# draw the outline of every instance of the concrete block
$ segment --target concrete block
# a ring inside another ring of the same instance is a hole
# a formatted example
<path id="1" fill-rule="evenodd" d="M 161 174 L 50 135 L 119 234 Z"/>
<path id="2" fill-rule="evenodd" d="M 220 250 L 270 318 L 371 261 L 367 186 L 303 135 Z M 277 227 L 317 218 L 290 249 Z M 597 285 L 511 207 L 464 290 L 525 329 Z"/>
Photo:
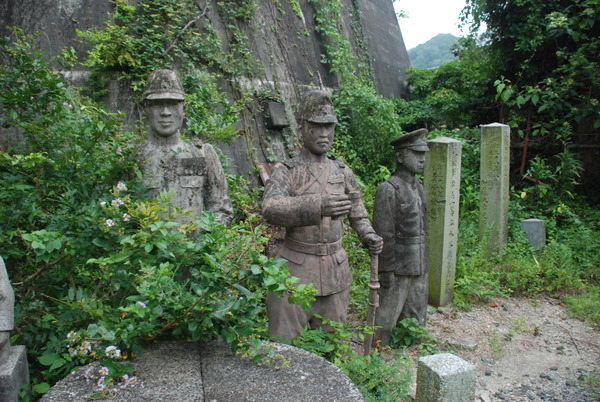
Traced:
<path id="1" fill-rule="evenodd" d="M 521 229 L 525 232 L 530 243 L 534 248 L 540 249 L 544 247 L 546 242 L 546 225 L 544 220 L 536 219 L 528 219 L 521 222 Z"/>
<path id="2" fill-rule="evenodd" d="M 29 385 L 29 371 L 25 346 L 17 346 L 9 347 L 4 356 L 4 361 L 0 362 L 0 401 L 5 402 L 12 402 L 18 400 L 18 395 L 23 385 Z"/>
<path id="3" fill-rule="evenodd" d="M 459 402 L 474 401 L 476 397 L 476 367 L 455 355 L 448 353 L 444 353 L 420 358 L 418 364 L 416 398 L 416 402 Z"/>

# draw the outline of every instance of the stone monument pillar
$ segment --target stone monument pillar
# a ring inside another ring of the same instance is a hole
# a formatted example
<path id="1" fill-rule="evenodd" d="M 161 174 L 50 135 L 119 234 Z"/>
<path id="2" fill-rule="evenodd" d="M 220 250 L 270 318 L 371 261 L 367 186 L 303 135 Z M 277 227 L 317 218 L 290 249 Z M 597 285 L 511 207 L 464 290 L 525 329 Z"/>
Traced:
<path id="1" fill-rule="evenodd" d="M 9 338 L 10 334 L 14 327 L 14 293 L 9 281 L 3 259 L 0 256 L 0 401 L 17 401 L 21 386 L 29 384 L 29 373 L 26 354 L 24 346 L 17 346 L 11 347 Z"/>
<path id="2" fill-rule="evenodd" d="M 510 133 L 509 126 L 497 123 L 481 126 L 480 195 L 479 234 L 480 242 L 488 238 L 487 251 L 489 256 L 501 253 L 504 245 L 507 241 L 508 229 L 509 172 L 510 154 Z"/>
<path id="3" fill-rule="evenodd" d="M 426 154 L 424 174 L 424 189 L 428 206 L 428 222 L 427 237 L 429 268 L 429 291 L 428 304 L 438 307 L 450 304 L 453 299 L 453 289 L 455 276 L 458 235 L 459 203 L 462 145 L 460 141 L 445 137 L 441 137 L 427 142 L 430 151 Z"/>

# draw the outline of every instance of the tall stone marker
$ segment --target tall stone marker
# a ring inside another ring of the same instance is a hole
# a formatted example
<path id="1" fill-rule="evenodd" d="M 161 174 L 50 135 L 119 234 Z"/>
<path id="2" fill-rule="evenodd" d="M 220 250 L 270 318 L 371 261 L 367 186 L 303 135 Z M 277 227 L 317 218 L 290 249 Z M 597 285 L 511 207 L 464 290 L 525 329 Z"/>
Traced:
<path id="1" fill-rule="evenodd" d="M 457 244 L 458 238 L 459 200 L 462 145 L 461 141 L 445 137 L 441 137 L 427 142 L 430 150 L 426 155 L 424 174 L 424 189 L 428 207 L 428 218 L 427 239 L 429 266 L 429 289 L 428 304 L 438 307 L 450 304 L 453 299 L 453 289 L 455 277 Z"/>
<path id="2" fill-rule="evenodd" d="M 510 154 L 510 133 L 509 126 L 497 123 L 481 126 L 480 193 L 479 236 L 480 242 L 488 238 L 487 251 L 489 256 L 501 253 L 504 245 L 507 241 L 508 227 L 509 172 Z"/>
<path id="3" fill-rule="evenodd" d="M 14 293 L 9 281 L 3 259 L 0 256 L 0 401 L 7 402 L 17 401 L 21 386 L 29 384 L 29 373 L 25 348 L 24 346 L 10 346 L 9 336 L 14 327 Z"/>

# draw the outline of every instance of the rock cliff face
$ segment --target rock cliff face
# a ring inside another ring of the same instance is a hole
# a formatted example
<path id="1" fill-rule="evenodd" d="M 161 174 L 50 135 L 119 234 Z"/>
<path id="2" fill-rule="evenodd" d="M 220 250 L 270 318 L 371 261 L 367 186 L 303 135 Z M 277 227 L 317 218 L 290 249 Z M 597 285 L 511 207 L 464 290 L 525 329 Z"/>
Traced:
<path id="1" fill-rule="evenodd" d="M 252 55 L 258 64 L 259 73 L 252 77 L 236 77 L 236 81 L 246 88 L 273 91 L 280 96 L 283 108 L 273 105 L 266 105 L 257 99 L 244 114 L 240 126 L 241 136 L 231 144 L 219 144 L 232 161 L 234 173 L 245 174 L 264 161 L 286 157 L 285 136 L 298 128 L 294 116 L 301 93 L 308 86 L 336 89 L 338 77 L 320 62 L 324 50 L 323 39 L 315 30 L 314 15 L 316 6 L 306 0 L 299 0 L 300 11 L 292 9 L 293 2 L 284 0 L 259 0 L 251 20 L 241 27 L 247 37 Z M 406 91 L 403 71 L 409 67 L 409 60 L 391 0 L 342 0 L 341 31 L 350 42 L 355 54 L 367 55 L 378 90 L 386 97 L 402 97 Z M 29 33 L 40 32 L 36 45 L 47 53 L 48 58 L 59 53 L 64 46 L 73 46 L 81 57 L 85 55 L 85 43 L 76 35 L 76 30 L 84 31 L 101 25 L 114 5 L 107 0 L 0 0 L 0 35 L 5 35 L 7 26 L 17 26 Z M 124 111 L 132 122 L 139 119 L 139 113 L 123 83 L 114 83 L 106 100 L 108 109 Z M 218 13 L 217 0 L 208 0 L 207 18 L 223 38 L 230 39 L 231 33 Z M 225 82 L 222 88 L 235 100 L 237 90 Z M 281 117 L 284 124 L 271 124 L 272 117 Z M 84 72 L 73 72 L 74 77 L 81 76 Z"/>

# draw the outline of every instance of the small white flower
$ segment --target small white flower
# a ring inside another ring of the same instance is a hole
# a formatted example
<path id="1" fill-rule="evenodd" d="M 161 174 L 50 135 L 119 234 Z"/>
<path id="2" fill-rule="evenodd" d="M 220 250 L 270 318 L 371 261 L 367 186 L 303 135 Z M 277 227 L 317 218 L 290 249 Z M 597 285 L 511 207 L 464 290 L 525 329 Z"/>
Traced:
<path id="1" fill-rule="evenodd" d="M 107 367 L 103 366 L 102 365 L 99 369 L 99 375 L 104 377 L 108 376 L 109 372 L 109 369 Z"/>
<path id="2" fill-rule="evenodd" d="M 86 341 L 85 341 L 80 345 L 79 349 L 83 352 L 85 353 L 93 351 L 92 350 L 92 346 L 90 342 Z"/>
<path id="3" fill-rule="evenodd" d="M 146 304 L 140 301 L 136 302 L 137 305 L 143 309 L 144 309 L 148 306 Z"/>
<path id="4" fill-rule="evenodd" d="M 114 207 L 118 207 L 124 204 L 122 200 L 118 198 L 111 201 L 111 205 Z"/>
<path id="5" fill-rule="evenodd" d="M 107 202 L 105 201 L 101 201 L 100 204 L 102 207 L 106 207 L 107 206 Z"/>
<path id="6" fill-rule="evenodd" d="M 124 213 L 122 217 L 122 220 L 125 221 L 125 222 L 130 220 L 130 215 L 126 213 Z"/>
<path id="7" fill-rule="evenodd" d="M 106 348 L 105 351 L 106 356 L 111 357 L 120 357 L 121 355 L 121 351 L 115 346 L 111 345 Z"/>
<path id="8" fill-rule="evenodd" d="M 117 189 L 120 191 L 127 191 L 127 187 L 125 183 L 123 182 L 119 182 L 117 185 Z"/>
<path id="9" fill-rule="evenodd" d="M 107 219 L 105 222 L 105 223 L 108 227 L 112 227 L 115 226 L 116 223 L 115 222 L 113 219 Z"/>

